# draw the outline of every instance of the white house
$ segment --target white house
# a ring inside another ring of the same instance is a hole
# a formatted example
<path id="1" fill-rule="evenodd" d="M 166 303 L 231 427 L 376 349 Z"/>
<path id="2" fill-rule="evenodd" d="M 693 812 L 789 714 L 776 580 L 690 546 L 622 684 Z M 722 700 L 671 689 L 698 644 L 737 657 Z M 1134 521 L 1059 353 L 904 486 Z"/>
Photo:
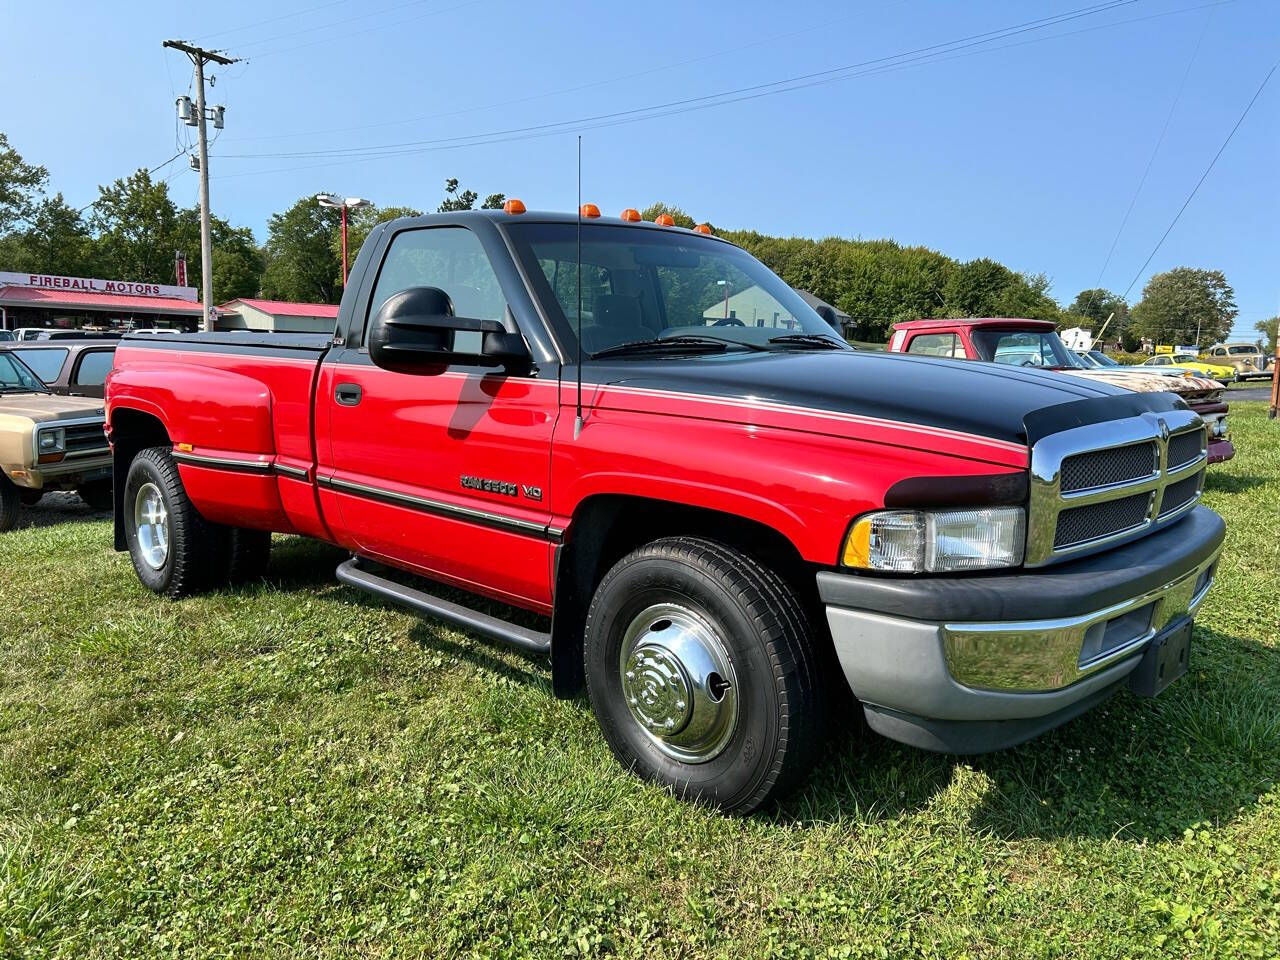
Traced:
<path id="1" fill-rule="evenodd" d="M 1076 351 L 1087 351 L 1093 348 L 1094 340 L 1091 332 L 1081 327 L 1071 327 L 1060 332 L 1060 337 L 1067 348 Z"/>

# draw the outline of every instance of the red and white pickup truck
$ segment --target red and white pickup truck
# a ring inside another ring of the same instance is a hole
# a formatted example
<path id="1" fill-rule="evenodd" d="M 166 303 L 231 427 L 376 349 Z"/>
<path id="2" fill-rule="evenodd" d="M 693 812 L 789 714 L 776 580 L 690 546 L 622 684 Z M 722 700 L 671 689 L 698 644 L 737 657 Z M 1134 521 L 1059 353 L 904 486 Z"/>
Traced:
<path id="1" fill-rule="evenodd" d="M 964 753 L 1011 746 L 1062 723 L 1124 687 L 1152 696 L 1187 669 L 1192 619 L 1214 576 L 1225 525 L 1199 502 L 1208 445 L 1203 421 L 1172 394 L 1139 394 L 1050 372 L 853 351 L 783 282 L 744 251 L 713 236 L 637 219 L 529 213 L 509 208 L 397 220 L 374 229 L 353 267 L 333 336 L 218 334 L 123 339 L 107 387 L 107 422 L 115 460 L 116 542 L 149 588 L 175 598 L 262 570 L 273 530 L 333 541 L 354 555 L 337 570 L 344 582 L 549 658 L 556 693 L 571 697 L 585 686 L 605 737 L 623 765 L 682 794 L 742 812 L 758 808 L 803 780 L 842 713 L 827 706 L 852 691 L 874 731 L 925 748 Z M 432 581 L 542 615 L 540 630 L 461 598 L 440 596 Z"/>
<path id="2" fill-rule="evenodd" d="M 1173 392 L 1205 421 L 1209 439 L 1208 463 L 1222 463 L 1235 457 L 1228 427 L 1225 385 L 1207 377 L 1136 367 L 1094 367 L 1086 364 L 1062 342 L 1052 321 L 1021 318 L 971 318 L 949 319 L 926 318 L 894 324 L 888 351 L 999 363 L 1014 366 L 1053 370 L 1068 375 L 1106 383 L 1138 392 Z"/>

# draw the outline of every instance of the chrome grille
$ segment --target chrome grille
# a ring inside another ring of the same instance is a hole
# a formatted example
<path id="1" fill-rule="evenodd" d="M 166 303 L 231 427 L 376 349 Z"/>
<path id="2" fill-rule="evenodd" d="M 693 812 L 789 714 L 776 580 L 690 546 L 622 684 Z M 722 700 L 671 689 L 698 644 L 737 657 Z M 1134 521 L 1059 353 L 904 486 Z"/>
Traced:
<path id="1" fill-rule="evenodd" d="M 1205 471 L 1201 470 L 1195 474 L 1173 483 L 1166 487 L 1160 509 L 1159 517 L 1164 517 L 1177 511 L 1196 499 L 1201 491 Z"/>
<path id="2" fill-rule="evenodd" d="M 1040 439 L 1031 450 L 1031 492 L 1025 565 L 1035 567 L 1106 548 L 1145 535 L 1183 515 L 1200 498 L 1206 454 L 1206 430 L 1200 418 L 1188 409 L 1075 427 Z"/>
<path id="3" fill-rule="evenodd" d="M 1173 470 L 1197 460 L 1203 451 L 1203 431 L 1191 431 L 1172 437 L 1169 442 L 1168 453 L 1168 469 Z"/>
<path id="4" fill-rule="evenodd" d="M 1150 442 L 1111 449 L 1093 451 L 1069 457 L 1062 462 L 1060 490 L 1065 493 L 1123 483 L 1155 475 L 1159 468 L 1158 448 L 1154 442 Z"/>
<path id="5" fill-rule="evenodd" d="M 1087 543 L 1139 527 L 1145 523 L 1150 513 L 1153 494 L 1146 492 L 1118 499 L 1062 510 L 1058 515 L 1054 542 L 1055 548 L 1069 547 Z"/>

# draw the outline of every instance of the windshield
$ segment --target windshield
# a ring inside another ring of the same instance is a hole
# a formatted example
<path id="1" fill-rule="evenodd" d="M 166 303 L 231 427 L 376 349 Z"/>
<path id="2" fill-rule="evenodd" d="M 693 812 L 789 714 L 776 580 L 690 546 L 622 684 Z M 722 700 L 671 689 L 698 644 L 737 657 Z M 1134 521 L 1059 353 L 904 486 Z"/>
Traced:
<path id="1" fill-rule="evenodd" d="M 592 223 L 581 227 L 582 325 L 583 351 L 594 355 L 624 344 L 682 337 L 714 338 L 727 344 L 765 346 L 783 336 L 791 342 L 774 343 L 777 348 L 804 349 L 803 335 L 820 335 L 831 345 L 846 346 L 840 333 L 832 328 L 782 280 L 740 248 L 698 235 Z M 513 223 L 507 230 L 561 340 L 574 348 L 578 304 L 576 223 Z"/>
<path id="2" fill-rule="evenodd" d="M 1227 348 L 1230 355 L 1251 355 L 1259 352 L 1256 346 L 1248 345 L 1241 345 L 1239 346 L 1231 346 Z"/>
<path id="3" fill-rule="evenodd" d="M 989 329 L 972 331 L 972 339 L 981 359 L 987 361 L 1017 366 L 1078 369 L 1086 367 L 1061 341 L 1056 332 L 1026 332 Z"/>
<path id="4" fill-rule="evenodd" d="M 1095 350 L 1089 352 L 1088 355 L 1095 363 L 1098 367 L 1109 367 L 1120 366 L 1119 362 L 1099 351 Z"/>
<path id="5" fill-rule="evenodd" d="M 7 353 L 0 353 L 0 392 L 48 392 L 44 386 L 21 361 Z"/>

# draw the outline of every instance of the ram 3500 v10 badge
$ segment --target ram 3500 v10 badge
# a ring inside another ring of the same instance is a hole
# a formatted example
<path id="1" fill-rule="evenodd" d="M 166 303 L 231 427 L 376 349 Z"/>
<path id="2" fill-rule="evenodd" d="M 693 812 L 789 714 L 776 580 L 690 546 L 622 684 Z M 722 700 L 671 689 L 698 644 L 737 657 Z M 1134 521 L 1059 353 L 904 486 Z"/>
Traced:
<path id="1" fill-rule="evenodd" d="M 1055 373 L 852 351 L 787 285 L 744 251 L 713 236 L 659 224 L 525 212 L 514 203 L 505 211 L 472 211 L 379 224 L 359 252 L 332 336 L 207 334 L 122 340 L 106 394 L 116 473 L 116 542 L 149 588 L 174 598 L 263 567 L 272 530 L 322 538 L 351 550 L 340 580 L 550 658 L 554 690 L 567 697 L 585 687 L 605 738 L 623 765 L 680 793 L 741 812 L 757 808 L 799 783 L 821 753 L 830 698 L 853 693 L 874 730 L 903 742 L 954 753 L 1005 748 L 1065 722 L 1124 686 L 1152 696 L 1186 669 L 1193 615 L 1211 585 L 1225 530 L 1220 517 L 1198 504 L 1207 456 L 1203 421 L 1170 393 L 1140 394 Z M 545 616 L 542 632 L 431 593 L 432 580 Z"/>

